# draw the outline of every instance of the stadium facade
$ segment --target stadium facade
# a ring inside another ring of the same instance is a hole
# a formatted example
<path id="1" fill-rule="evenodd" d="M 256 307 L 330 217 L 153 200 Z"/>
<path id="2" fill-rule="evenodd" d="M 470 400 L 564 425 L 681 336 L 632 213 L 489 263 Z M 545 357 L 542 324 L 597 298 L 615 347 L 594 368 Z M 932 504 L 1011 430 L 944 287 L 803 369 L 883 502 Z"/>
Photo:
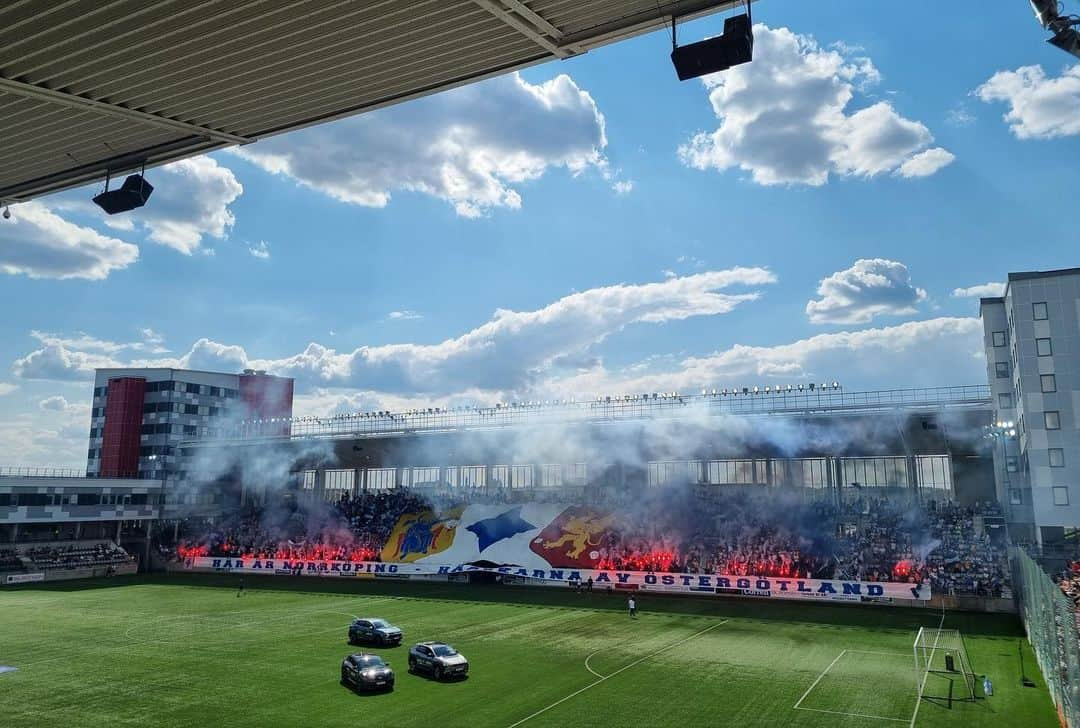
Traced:
<path id="1" fill-rule="evenodd" d="M 1080 409 L 1080 268 L 1060 270 L 1010 273 L 1003 296 L 980 299 L 980 314 L 983 322 L 988 381 L 991 388 L 995 423 L 1006 423 L 999 429 L 995 451 L 998 497 L 1016 525 L 1012 537 L 1051 545 L 1073 536 L 1080 527 Z"/>
<path id="2" fill-rule="evenodd" d="M 278 478 L 287 469 L 289 482 L 300 498 L 336 501 L 345 496 L 404 487 L 435 495 L 479 493 L 519 499 L 592 498 L 679 482 L 694 486 L 703 498 L 726 488 L 784 488 L 815 498 L 841 500 L 861 494 L 939 498 L 971 503 L 995 499 L 993 448 L 986 435 L 994 416 L 988 388 L 982 385 L 850 393 L 829 385 L 711 391 L 693 395 L 660 393 L 580 402 L 521 403 L 485 408 L 435 409 L 293 419 L 289 437 L 266 436 L 258 423 L 245 423 L 225 439 L 184 443 L 182 452 L 191 487 L 205 493 L 206 483 L 215 481 L 219 505 L 264 497 L 284 487 Z M 268 483 L 263 474 L 269 467 L 275 474 Z M 178 501 L 194 503 L 193 494 Z"/>
<path id="3" fill-rule="evenodd" d="M 108 368 L 96 370 L 93 394 L 86 473 L 88 477 L 129 478 L 169 481 L 183 479 L 177 445 L 183 440 L 212 439 L 221 436 L 235 422 L 247 419 L 272 420 L 277 424 L 270 434 L 288 436 L 287 420 L 292 417 L 293 379 L 267 375 L 265 371 L 247 370 L 240 374 L 233 374 L 165 368 L 145 368 L 123 369 Z"/>

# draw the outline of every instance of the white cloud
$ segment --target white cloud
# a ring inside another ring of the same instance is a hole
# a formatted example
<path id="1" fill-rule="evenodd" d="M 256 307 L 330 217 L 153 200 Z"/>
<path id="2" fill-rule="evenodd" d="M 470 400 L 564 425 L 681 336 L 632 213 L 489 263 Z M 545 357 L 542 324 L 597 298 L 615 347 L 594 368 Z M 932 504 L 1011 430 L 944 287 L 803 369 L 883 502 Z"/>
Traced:
<path id="1" fill-rule="evenodd" d="M 959 105 L 947 111 L 946 118 L 946 123 L 952 126 L 960 128 L 966 127 L 972 125 L 976 119 L 964 106 Z"/>
<path id="2" fill-rule="evenodd" d="M 590 347 L 633 324 L 657 324 L 694 317 L 722 315 L 760 297 L 758 289 L 727 293 L 725 289 L 769 285 L 777 280 L 770 271 L 760 268 L 733 268 L 635 285 L 623 284 L 591 289 L 568 295 L 541 309 L 524 312 L 497 310 L 491 320 L 462 335 L 433 345 L 404 344 L 364 347 L 344 353 L 313 342 L 301 353 L 281 359 L 252 359 L 242 347 L 201 339 L 179 359 L 132 360 L 117 362 L 111 348 L 119 345 L 83 336 L 65 338 L 39 333 L 43 347 L 15 361 L 14 372 L 22 378 L 73 380 L 90 378 L 95 366 L 153 365 L 236 372 L 251 367 L 298 378 L 300 387 L 344 388 L 363 387 L 393 401 L 411 397 L 451 396 L 474 390 L 494 391 L 527 388 L 554 371 L 573 371 L 594 366 L 597 358 L 588 354 Z"/>
<path id="3" fill-rule="evenodd" d="M 270 258 L 270 252 L 268 243 L 261 240 L 248 246 L 248 251 L 250 255 L 256 258 L 265 260 Z"/>
<path id="4" fill-rule="evenodd" d="M 949 318 L 945 317 L 859 331 L 822 334 L 790 343 L 773 346 L 750 346 L 738 344 L 705 356 L 687 358 L 664 370 L 641 373 L 631 367 L 615 373 L 599 368 L 576 376 L 543 382 L 541 396 L 585 397 L 603 393 L 673 391 L 691 392 L 707 387 L 735 387 L 839 380 L 849 391 L 976 383 L 985 380 L 985 364 L 982 358 L 982 325 L 978 318 Z"/>
<path id="5" fill-rule="evenodd" d="M 388 319 L 395 320 L 417 320 L 423 318 L 423 315 L 411 310 L 401 310 L 399 311 L 391 311 L 388 315 Z"/>
<path id="6" fill-rule="evenodd" d="M 14 361 L 12 371 L 19 378 L 33 380 L 76 381 L 94 378 L 94 368 L 123 366 L 114 356 L 127 348 L 135 349 L 138 345 L 127 345 L 99 339 L 83 334 L 72 337 L 66 337 L 34 330 L 31 334 L 44 346 Z"/>
<path id="7" fill-rule="evenodd" d="M 990 282 L 965 288 L 956 288 L 952 291 L 951 296 L 959 298 L 969 298 L 1000 297 L 1004 295 L 1006 284 L 997 282 Z"/>
<path id="8" fill-rule="evenodd" d="M 12 217 L 8 220 L 0 220 L 0 271 L 11 275 L 24 274 L 32 278 L 77 279 L 102 280 L 114 271 L 126 268 L 137 260 L 140 251 L 135 245 L 100 234 L 94 230 L 71 223 L 58 215 L 43 202 L 33 201 L 12 206 Z"/>
<path id="9" fill-rule="evenodd" d="M 563 167 L 575 175 L 591 167 L 611 176 L 602 153 L 606 143 L 604 118 L 592 97 L 565 74 L 540 84 L 531 84 L 515 73 L 404 104 L 277 137 L 235 149 L 235 153 L 270 172 L 280 174 L 343 202 L 372 207 L 384 207 L 396 190 L 420 192 L 450 202 L 460 216 L 477 217 L 497 207 L 518 208 L 521 204 L 520 183 L 538 178 L 550 168 Z"/>
<path id="10" fill-rule="evenodd" d="M 139 330 L 139 332 L 146 342 L 152 344 L 160 344 L 164 343 L 164 337 L 160 334 L 151 328 L 143 328 Z"/>
<path id="11" fill-rule="evenodd" d="M 941 169 L 955 161 L 955 155 L 940 147 L 925 150 L 915 155 L 904 162 L 897 171 L 898 176 L 907 178 L 926 177 L 934 174 Z"/>
<path id="12" fill-rule="evenodd" d="M 192 348 L 179 362 L 181 368 L 208 371 L 216 371 L 238 373 L 247 368 L 247 356 L 242 347 L 217 343 L 206 338 L 201 338 L 194 344 Z"/>
<path id="13" fill-rule="evenodd" d="M 30 335 L 42 343 L 42 347 L 14 361 L 12 369 L 16 376 L 23 379 L 42 380 L 76 381 L 94 378 L 94 368 L 119 367 L 138 364 L 138 360 L 120 359 L 122 353 L 129 357 L 131 353 L 156 354 L 167 353 L 166 349 L 156 343 L 157 334 L 150 329 L 142 329 L 144 341 L 118 342 L 96 338 L 82 332 L 69 336 L 34 330 Z"/>
<path id="14" fill-rule="evenodd" d="M 975 95 L 986 103 L 1003 102 L 1009 104 L 1009 110 L 1003 116 L 1013 134 L 1019 139 L 1045 139 L 1080 134 L 1080 63 L 1064 70 L 1060 76 L 1051 78 L 1046 75 L 1041 66 L 1025 66 L 1012 71 L 999 71 L 974 91 Z"/>
<path id="15" fill-rule="evenodd" d="M 55 395 L 45 398 L 39 402 L 39 408 L 46 411 L 54 411 L 63 412 L 73 408 L 79 407 L 70 403 L 62 395 Z"/>
<path id="16" fill-rule="evenodd" d="M 172 163 L 161 168 L 162 175 L 157 178 L 154 194 L 147 206 L 129 215 L 146 228 L 150 240 L 167 246 L 189 255 L 199 250 L 204 236 L 223 239 L 236 220 L 228 206 L 242 194 L 243 188 L 231 170 L 218 164 L 213 158 L 203 156 Z"/>
<path id="17" fill-rule="evenodd" d="M 434 345 L 403 344 L 361 348 L 345 353 L 312 343 L 302 353 L 285 359 L 259 362 L 257 366 L 324 386 L 359 386 L 389 393 L 448 393 L 476 387 L 492 390 L 512 390 L 530 386 L 541 375 L 631 324 L 660 323 L 700 316 L 714 316 L 730 312 L 743 303 L 758 299 L 760 292 L 726 293 L 720 291 L 735 286 L 757 286 L 776 282 L 772 272 L 759 268 L 735 268 L 638 285 L 614 285 L 571 294 L 541 309 L 527 312 L 497 310 L 492 320 L 463 335 Z"/>
<path id="18" fill-rule="evenodd" d="M 726 170 L 735 167 L 748 171 L 754 182 L 764 185 L 787 184 L 825 185 L 831 175 L 869 177 L 898 169 L 933 142 L 933 136 L 924 124 L 900 116 L 889 102 L 881 102 L 853 111 L 848 108 L 856 91 L 877 83 L 881 76 L 868 58 L 854 56 L 851 48 L 835 44 L 833 49 L 822 49 L 812 37 L 796 34 L 786 28 L 772 29 L 755 24 L 755 61 L 703 79 L 713 110 L 721 125 L 713 132 L 700 132 L 678 149 L 683 163 L 694 168 Z"/>
<path id="19" fill-rule="evenodd" d="M 0 397 L 12 393 L 18 389 L 18 385 L 12 384 L 10 383 L 0 382 Z"/>
<path id="20" fill-rule="evenodd" d="M 812 323 L 833 323 L 850 324 L 867 323 L 881 315 L 906 315 L 915 313 L 918 305 L 927 298 L 926 291 L 911 284 L 908 270 L 904 264 L 886 259 L 859 259 L 848 269 L 837 272 L 821 280 L 817 290 L 820 299 L 809 301 L 806 306 L 806 313 Z"/>
<path id="21" fill-rule="evenodd" d="M 623 196 L 627 195 L 634 189 L 634 182 L 631 180 L 619 180 L 612 183 L 612 188 L 618 195 Z"/>

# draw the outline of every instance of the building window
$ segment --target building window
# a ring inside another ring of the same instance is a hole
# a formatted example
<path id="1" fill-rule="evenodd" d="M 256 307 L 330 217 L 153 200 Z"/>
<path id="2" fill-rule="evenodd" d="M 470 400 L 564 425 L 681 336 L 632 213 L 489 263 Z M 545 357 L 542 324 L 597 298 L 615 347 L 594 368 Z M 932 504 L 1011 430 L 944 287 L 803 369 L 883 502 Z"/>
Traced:
<path id="1" fill-rule="evenodd" d="M 185 404 L 183 407 L 183 414 L 190 415 L 199 415 L 199 409 L 197 405 L 189 404 Z"/>
<path id="2" fill-rule="evenodd" d="M 1057 391 L 1056 386 L 1056 377 L 1052 374 L 1045 374 L 1040 376 L 1041 391 L 1044 393 L 1052 393 Z"/>
<path id="3" fill-rule="evenodd" d="M 517 489 L 529 488 L 533 487 L 533 483 L 534 469 L 532 465 L 513 465 L 511 468 L 511 487 Z"/>
<path id="4" fill-rule="evenodd" d="M 221 395 L 221 388 L 219 387 L 211 386 L 209 389 L 209 396 L 220 397 Z"/>
<path id="5" fill-rule="evenodd" d="M 1048 320 L 1048 313 L 1047 304 L 1044 302 L 1033 303 L 1033 320 Z"/>
<path id="6" fill-rule="evenodd" d="M 1060 468 L 1065 466 L 1064 450 L 1061 448 L 1051 448 L 1048 450 L 1049 462 L 1050 467 Z"/>
<path id="7" fill-rule="evenodd" d="M 1055 506 L 1067 506 L 1070 504 L 1068 486 L 1053 486 L 1053 502 Z"/>
<path id="8" fill-rule="evenodd" d="M 1006 335 L 1006 331 L 993 331 L 992 334 L 993 347 L 1003 347 L 1007 345 Z"/>
<path id="9" fill-rule="evenodd" d="M 316 482 L 316 470 L 307 470 L 302 473 L 301 487 L 305 490 L 314 490 Z"/>
<path id="10" fill-rule="evenodd" d="M 1051 339 L 1047 338 L 1036 338 L 1036 344 L 1037 356 L 1042 357 L 1052 356 L 1052 348 Z"/>
<path id="11" fill-rule="evenodd" d="M 1018 472 L 1018 458 L 1015 456 L 1006 456 L 1006 468 L 1007 472 L 1012 473 Z"/>
<path id="12" fill-rule="evenodd" d="M 1010 374 L 1009 363 L 1007 362 L 996 362 L 995 365 L 996 378 L 1009 378 Z"/>
<path id="13" fill-rule="evenodd" d="M 998 398 L 998 403 L 999 409 L 1011 409 L 1013 405 L 1012 400 L 1011 394 L 1007 393 L 999 393 Z"/>
<path id="14" fill-rule="evenodd" d="M 1045 429 L 1050 430 L 1060 430 L 1060 413 L 1057 411 L 1044 411 L 1044 421 Z"/>

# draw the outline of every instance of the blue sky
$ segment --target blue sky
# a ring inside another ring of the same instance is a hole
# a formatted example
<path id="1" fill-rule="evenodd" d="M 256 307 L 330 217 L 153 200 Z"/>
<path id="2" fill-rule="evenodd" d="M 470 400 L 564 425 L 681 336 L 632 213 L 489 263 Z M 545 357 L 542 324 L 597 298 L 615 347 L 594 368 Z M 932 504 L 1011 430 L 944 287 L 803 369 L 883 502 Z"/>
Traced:
<path id="1" fill-rule="evenodd" d="M 148 207 L 126 218 L 103 220 L 87 202 L 93 189 L 72 191 L 15 207 L 0 235 L 0 463 L 83 464 L 93 366 L 143 363 L 234 370 L 250 363 L 298 378 L 298 414 L 458 403 L 838 379 L 850 390 L 984 381 L 976 298 L 954 290 L 1002 282 L 1009 271 L 1077 266 L 1074 206 L 1080 155 L 1080 68 L 1046 40 L 1025 2 L 964 5 L 916 2 L 886 16 L 861 2 L 802 3 L 766 0 L 756 4 L 756 61 L 704 81 L 677 82 L 668 59 L 670 37 L 661 32 L 461 90 L 148 173 L 157 190 Z M 680 29 L 686 42 L 717 32 L 722 21 L 713 17 Z"/>

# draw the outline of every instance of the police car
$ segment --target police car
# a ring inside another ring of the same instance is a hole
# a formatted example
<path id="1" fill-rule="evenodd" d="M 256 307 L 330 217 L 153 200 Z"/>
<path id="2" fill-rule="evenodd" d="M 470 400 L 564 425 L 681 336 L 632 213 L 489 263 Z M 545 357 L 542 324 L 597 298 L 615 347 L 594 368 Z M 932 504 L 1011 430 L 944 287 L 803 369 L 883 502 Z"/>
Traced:
<path id="1" fill-rule="evenodd" d="M 348 631 L 349 644 L 368 643 L 388 646 L 401 644 L 403 636 L 402 630 L 383 619 L 377 618 L 357 618 L 351 624 Z"/>
<path id="2" fill-rule="evenodd" d="M 378 655 L 362 653 L 357 653 L 347 656 L 343 661 L 341 667 L 341 683 L 355 689 L 366 690 L 393 689 L 395 680 L 394 674 L 389 664 L 385 662 Z"/>
<path id="3" fill-rule="evenodd" d="M 424 672 L 439 680 L 452 677 L 466 677 L 469 668 L 467 659 L 450 646 L 441 642 L 430 641 L 416 644 L 410 650 L 408 658 L 409 669 L 413 672 Z"/>

